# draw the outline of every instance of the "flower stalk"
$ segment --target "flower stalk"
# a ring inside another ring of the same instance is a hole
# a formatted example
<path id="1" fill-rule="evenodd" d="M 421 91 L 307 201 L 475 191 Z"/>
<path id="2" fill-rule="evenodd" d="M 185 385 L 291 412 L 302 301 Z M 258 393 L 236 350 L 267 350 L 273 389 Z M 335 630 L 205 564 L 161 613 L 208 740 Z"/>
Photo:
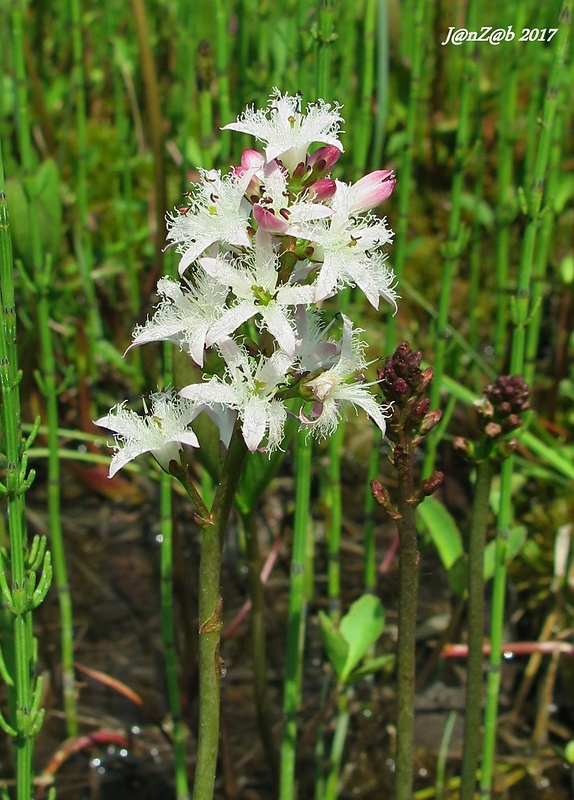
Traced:
<path id="1" fill-rule="evenodd" d="M 247 453 L 247 448 L 240 431 L 236 429 L 232 437 L 208 521 L 203 527 L 199 579 L 199 730 L 193 800 L 212 800 L 215 778 L 219 738 L 220 708 L 220 685 L 222 666 L 219 653 L 222 625 L 222 611 L 223 603 L 220 590 L 221 556 L 234 496 Z"/>
<path id="2" fill-rule="evenodd" d="M 432 494 L 442 481 L 442 473 L 435 472 L 427 479 L 417 484 L 415 469 L 416 449 L 440 419 L 441 411 L 430 411 L 430 401 L 426 394 L 433 376 L 432 368 L 420 369 L 421 353 L 412 351 L 407 342 L 403 342 L 386 361 L 384 369 L 379 371 L 379 384 L 385 399 L 393 404 L 388 424 L 388 435 L 393 447 L 391 461 L 398 475 L 398 490 L 395 508 L 387 491 L 379 481 L 371 482 L 371 490 L 375 499 L 397 523 L 399 538 L 399 615 L 400 621 L 397 651 L 397 737 L 395 791 L 395 800 L 412 800 L 414 748 L 415 644 L 418 592 L 418 568 L 419 560 L 416 525 L 416 506 L 428 495 Z"/>
<path id="3" fill-rule="evenodd" d="M 484 552 L 488 520 L 490 489 L 495 465 L 509 456 L 516 446 L 516 441 L 507 437 L 522 424 L 521 415 L 529 408 L 528 387 L 520 376 L 499 376 L 494 383 L 485 387 L 483 399 L 474 405 L 483 421 L 482 437 L 475 443 L 459 438 L 454 441 L 455 447 L 463 452 L 476 466 L 476 474 L 468 559 L 468 598 L 467 607 L 468 649 L 464 741 L 460 796 L 462 800 L 473 800 L 476 787 L 476 773 L 480 748 L 482 714 L 483 682 L 484 570 Z"/>

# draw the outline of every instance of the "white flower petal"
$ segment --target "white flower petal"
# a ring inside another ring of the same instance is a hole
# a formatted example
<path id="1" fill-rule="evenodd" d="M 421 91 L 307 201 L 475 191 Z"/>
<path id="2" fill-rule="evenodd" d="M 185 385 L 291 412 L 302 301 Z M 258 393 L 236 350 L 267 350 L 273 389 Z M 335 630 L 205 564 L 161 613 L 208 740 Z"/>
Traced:
<path id="1" fill-rule="evenodd" d="M 243 410 L 242 419 L 242 431 L 246 446 L 252 452 L 258 448 L 265 434 L 268 424 L 267 404 L 261 399 L 256 397 L 248 402 Z"/>
<path id="2" fill-rule="evenodd" d="M 225 337 L 234 332 L 245 322 L 256 314 L 259 310 L 255 303 L 244 300 L 226 311 L 218 321 L 211 326 L 206 338 L 206 343 L 208 347 L 219 342 Z"/>
<path id="3" fill-rule="evenodd" d="M 180 275 L 215 242 L 238 247 L 251 247 L 251 241 L 248 230 L 251 205 L 243 195 L 256 170 L 250 169 L 239 175 L 231 173 L 222 178 L 220 171 L 201 171 L 201 181 L 193 187 L 191 204 L 185 211 L 167 215 L 167 239 L 175 244 L 182 257 L 179 266 Z"/>
<path id="4" fill-rule="evenodd" d="M 293 356 L 295 352 L 297 342 L 294 330 L 294 325 L 289 319 L 281 307 L 276 304 L 271 304 L 266 307 L 261 307 L 260 311 L 267 329 L 275 338 L 280 346 L 289 356 Z"/>
<path id="5" fill-rule="evenodd" d="M 95 424 L 110 429 L 116 434 L 115 439 L 116 452 L 112 459 L 109 476 L 113 477 L 119 469 L 138 456 L 146 452 L 151 452 L 163 468 L 167 471 L 171 460 L 178 460 L 182 443 L 198 447 L 197 438 L 188 426 L 202 409 L 168 392 L 151 395 L 151 410 L 142 417 L 132 410 L 125 408 L 125 402 L 113 408 L 108 415 L 97 420 Z"/>
<path id="6" fill-rule="evenodd" d="M 313 143 L 318 142 L 332 145 L 342 152 L 343 148 L 338 136 L 340 124 L 343 120 L 339 113 L 339 106 L 327 104 L 322 100 L 308 105 L 305 115 L 301 111 L 301 100 L 299 96 L 282 95 L 276 88 L 271 96 L 267 110 L 257 110 L 248 107 L 236 122 L 227 125 L 223 128 L 249 134 L 266 143 L 266 156 L 268 161 L 279 158 L 291 171 L 300 161 L 304 161 L 307 149 Z"/>

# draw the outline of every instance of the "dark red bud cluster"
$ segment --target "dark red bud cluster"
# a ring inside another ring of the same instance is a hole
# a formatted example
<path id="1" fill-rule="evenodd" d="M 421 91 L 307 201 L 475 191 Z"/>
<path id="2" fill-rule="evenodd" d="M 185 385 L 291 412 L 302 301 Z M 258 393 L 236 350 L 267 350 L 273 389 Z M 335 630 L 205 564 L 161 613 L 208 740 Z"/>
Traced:
<path id="1" fill-rule="evenodd" d="M 489 420 L 487 424 L 487 435 L 493 438 L 516 429 L 522 424 L 521 414 L 530 409 L 529 394 L 529 387 L 520 375 L 513 376 L 503 375 L 497 377 L 494 383 L 488 385 L 484 390 L 484 400 L 478 409 L 482 416 Z"/>
<path id="2" fill-rule="evenodd" d="M 393 354 L 387 358 L 383 369 L 378 370 L 380 386 L 386 398 L 390 401 L 400 402 L 404 398 L 419 393 L 423 374 L 420 368 L 422 357 L 421 351 L 412 351 L 407 341 L 403 341 L 397 348 Z"/>
<path id="3" fill-rule="evenodd" d="M 421 351 L 412 351 L 407 341 L 403 341 L 397 348 L 393 354 L 386 359 L 384 368 L 378 370 L 379 385 L 386 399 L 394 404 L 394 411 L 390 427 L 395 423 L 402 426 L 404 430 L 416 432 L 420 437 L 429 432 L 438 422 L 441 416 L 441 411 L 430 411 L 430 399 L 424 396 L 433 377 L 433 371 L 430 366 L 423 370 L 420 367 L 422 356 Z M 416 438 L 415 443 L 420 443 L 420 439 Z"/>

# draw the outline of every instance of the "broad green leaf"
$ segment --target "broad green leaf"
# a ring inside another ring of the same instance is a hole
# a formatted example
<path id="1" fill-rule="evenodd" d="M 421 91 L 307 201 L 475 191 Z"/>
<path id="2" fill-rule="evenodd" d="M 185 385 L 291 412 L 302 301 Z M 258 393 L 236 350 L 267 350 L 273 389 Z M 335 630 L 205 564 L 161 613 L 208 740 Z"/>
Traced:
<path id="1" fill-rule="evenodd" d="M 467 558 L 462 554 L 455 562 L 448 571 L 448 582 L 451 589 L 457 596 L 461 597 L 465 594 L 467 587 L 467 576 L 468 572 L 467 567 Z"/>
<path id="2" fill-rule="evenodd" d="M 467 560 L 465 556 L 461 556 L 455 563 L 448 572 L 448 577 L 449 585 L 455 594 L 461 596 L 465 593 L 467 586 Z M 506 564 L 515 558 L 518 553 L 523 549 L 526 538 L 526 528 L 523 526 L 518 526 L 510 530 L 508 541 L 508 548 L 506 558 Z M 484 559 L 484 580 L 488 581 L 494 576 L 496 547 L 496 541 L 492 540 L 485 548 Z"/>
<path id="3" fill-rule="evenodd" d="M 447 571 L 451 569 L 457 560 L 464 556 L 464 552 L 461 535 L 454 519 L 445 506 L 431 496 L 427 496 L 418 507 L 419 518 L 428 532 L 438 552 L 442 563 Z"/>
<path id="4" fill-rule="evenodd" d="M 348 653 L 343 671 L 339 677 L 344 683 L 359 662 L 364 658 L 370 648 L 383 632 L 385 613 L 379 598 L 370 594 L 365 594 L 353 603 L 348 612 L 341 621 L 339 630 L 348 646 Z"/>
<path id="5" fill-rule="evenodd" d="M 325 613 L 320 610 L 319 617 L 320 629 L 327 655 L 332 666 L 339 679 L 340 679 L 344 671 L 348 655 L 349 647 L 342 635 L 336 628 L 330 617 Z"/>
<path id="6" fill-rule="evenodd" d="M 359 680 L 382 670 L 390 670 L 396 661 L 395 654 L 385 654 L 366 662 L 353 671 L 348 680 L 349 683 L 353 683 Z"/>

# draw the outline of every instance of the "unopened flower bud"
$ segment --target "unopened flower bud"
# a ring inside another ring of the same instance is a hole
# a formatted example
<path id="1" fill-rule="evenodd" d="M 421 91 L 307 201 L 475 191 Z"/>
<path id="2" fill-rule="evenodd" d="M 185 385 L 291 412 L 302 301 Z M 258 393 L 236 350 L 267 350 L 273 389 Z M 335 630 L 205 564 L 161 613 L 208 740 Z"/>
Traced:
<path id="1" fill-rule="evenodd" d="M 458 451 L 462 453 L 466 458 L 472 459 L 474 452 L 474 444 L 463 437 L 458 436 L 453 439 L 453 448 Z"/>
<path id="2" fill-rule="evenodd" d="M 522 425 L 522 420 L 518 414 L 510 414 L 502 421 L 502 427 L 505 433 L 509 432 L 516 429 Z"/>
<path id="3" fill-rule="evenodd" d="M 308 189 L 311 200 L 316 201 L 323 201 L 332 198 L 336 191 L 336 185 L 335 181 L 329 178 L 321 178 L 309 186 Z"/>
<path id="4" fill-rule="evenodd" d="M 429 496 L 433 494 L 443 482 L 444 477 L 443 473 L 439 471 L 435 471 L 432 475 L 421 483 L 420 487 L 420 491 L 423 496 Z"/>
<path id="5" fill-rule="evenodd" d="M 426 397 L 421 400 L 415 405 L 414 410 L 415 414 L 422 419 L 428 413 L 430 406 L 430 398 Z"/>
<path id="6" fill-rule="evenodd" d="M 442 483 L 444 477 L 443 473 L 439 471 L 435 471 L 430 477 L 423 481 L 421 483 L 413 496 L 408 499 L 407 501 L 411 506 L 416 507 L 423 501 L 425 497 L 433 494 Z"/>
<path id="7" fill-rule="evenodd" d="M 431 382 L 434 374 L 433 368 L 429 366 L 422 371 L 420 380 L 419 384 L 417 388 L 420 393 L 426 390 Z"/>
<path id="8" fill-rule="evenodd" d="M 502 433 L 502 427 L 497 423 L 493 422 L 489 422 L 485 427 L 485 433 L 487 437 L 491 438 L 495 438 L 499 437 Z"/>
<path id="9" fill-rule="evenodd" d="M 500 416 L 506 416 L 511 413 L 519 414 L 525 411 L 530 407 L 529 400 L 529 387 L 521 376 L 513 376 L 503 375 L 497 377 L 496 381 L 485 388 L 484 392 L 485 396 L 490 400 L 495 408 L 495 412 Z"/>
<path id="10" fill-rule="evenodd" d="M 239 177 L 243 175 L 248 171 L 252 171 L 261 169 L 265 162 L 264 157 L 257 151 L 251 149 L 247 149 L 242 152 L 240 166 L 233 167 L 233 173 Z M 257 202 L 261 197 L 262 193 L 262 185 L 260 180 L 254 173 L 245 191 L 245 196 L 253 203 Z"/>
<path id="11" fill-rule="evenodd" d="M 393 392 L 397 395 L 405 395 L 408 391 L 409 388 L 407 382 L 402 378 L 396 378 L 392 384 L 392 388 Z"/>
<path id="12" fill-rule="evenodd" d="M 442 412 L 440 409 L 436 409 L 431 411 L 425 415 L 421 424 L 419 430 L 421 434 L 425 434 L 432 430 L 436 426 L 440 420 L 442 416 Z"/>
<path id="13" fill-rule="evenodd" d="M 483 396 L 483 397 L 473 402 L 473 404 L 477 412 L 483 417 L 489 419 L 493 417 L 494 413 L 494 409 L 493 405 L 488 398 Z"/>
<path id="14" fill-rule="evenodd" d="M 333 145 L 327 145 L 317 150 L 313 153 L 307 156 L 307 166 L 313 167 L 313 175 L 316 176 L 327 173 L 337 162 L 341 154 L 341 150 Z"/>
<path id="15" fill-rule="evenodd" d="M 498 454 L 501 459 L 504 459 L 513 454 L 516 450 L 518 446 L 518 440 L 514 439 L 501 441 L 497 449 L 498 450 Z"/>
<path id="16" fill-rule="evenodd" d="M 384 508 L 387 513 L 392 519 L 396 520 L 400 519 L 400 515 L 396 510 L 391 502 L 387 489 L 377 480 L 372 480 L 370 484 L 371 492 L 373 497 L 378 504 Z"/>
<path id="17" fill-rule="evenodd" d="M 352 210 L 360 212 L 368 211 L 379 205 L 391 195 L 396 183 L 393 170 L 378 170 L 365 176 L 351 186 L 350 190 Z"/>

